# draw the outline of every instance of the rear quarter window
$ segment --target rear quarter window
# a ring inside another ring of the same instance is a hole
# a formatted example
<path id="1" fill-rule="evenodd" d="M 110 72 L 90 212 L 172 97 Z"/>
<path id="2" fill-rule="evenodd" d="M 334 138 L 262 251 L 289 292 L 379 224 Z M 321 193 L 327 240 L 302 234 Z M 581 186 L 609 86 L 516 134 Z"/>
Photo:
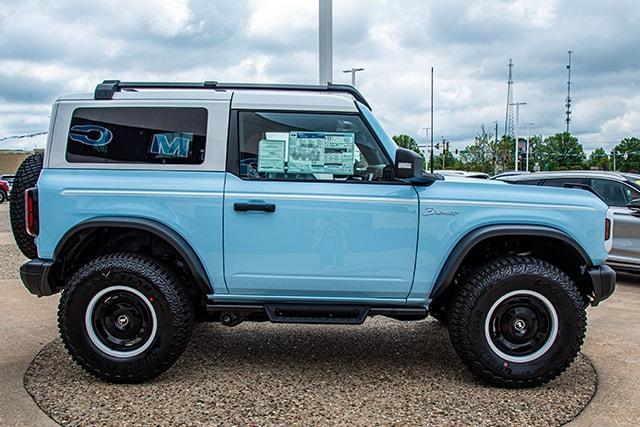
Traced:
<path id="1" fill-rule="evenodd" d="M 175 107 L 108 107 L 104 108 L 77 108 L 73 114 L 67 139 L 66 160 L 71 163 L 132 163 L 155 164 L 202 164 L 205 157 L 207 118 L 207 110 L 203 108 Z"/>

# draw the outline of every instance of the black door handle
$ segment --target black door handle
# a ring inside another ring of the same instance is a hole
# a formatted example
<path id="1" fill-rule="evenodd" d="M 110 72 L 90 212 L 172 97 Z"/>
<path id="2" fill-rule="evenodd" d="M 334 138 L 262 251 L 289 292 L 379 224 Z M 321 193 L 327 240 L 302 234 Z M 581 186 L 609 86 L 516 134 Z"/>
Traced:
<path id="1" fill-rule="evenodd" d="M 252 211 L 275 212 L 276 205 L 271 203 L 245 203 L 236 202 L 234 205 L 234 210 L 242 212 Z"/>

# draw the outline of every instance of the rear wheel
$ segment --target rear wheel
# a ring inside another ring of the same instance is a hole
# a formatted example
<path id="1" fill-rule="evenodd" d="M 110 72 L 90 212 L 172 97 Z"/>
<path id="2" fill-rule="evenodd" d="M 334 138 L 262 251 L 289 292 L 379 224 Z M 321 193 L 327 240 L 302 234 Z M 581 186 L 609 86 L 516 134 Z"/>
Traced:
<path id="1" fill-rule="evenodd" d="M 560 375 L 574 360 L 583 342 L 586 329 L 586 317 L 583 298 L 575 285 L 567 275 L 549 263 L 528 257 L 513 257 L 487 263 L 469 273 L 454 298 L 449 314 L 449 327 L 450 337 L 455 350 L 473 373 L 492 384 L 507 387 L 531 387 L 541 385 Z"/>
<path id="2" fill-rule="evenodd" d="M 77 363 L 91 374 L 111 382 L 130 383 L 148 380 L 169 369 L 186 348 L 192 331 L 194 316 L 192 301 L 181 279 L 162 264 L 152 258 L 129 254 L 112 254 L 97 258 L 84 266 L 72 277 L 60 300 L 58 318 L 60 334 L 70 354 Z"/>
<path id="3" fill-rule="evenodd" d="M 16 173 L 10 195 L 11 199 L 10 208 L 9 206 L 11 228 L 18 247 L 23 254 L 28 258 L 33 259 L 37 258 L 37 250 L 34 237 L 29 235 L 26 231 L 25 224 L 25 190 L 36 186 L 43 164 L 43 153 L 35 153 L 24 160 L 18 169 Z"/>
<path id="4" fill-rule="evenodd" d="M 7 195 L 5 191 L 4 190 L 0 190 L 0 204 L 5 202 L 7 199 Z"/>

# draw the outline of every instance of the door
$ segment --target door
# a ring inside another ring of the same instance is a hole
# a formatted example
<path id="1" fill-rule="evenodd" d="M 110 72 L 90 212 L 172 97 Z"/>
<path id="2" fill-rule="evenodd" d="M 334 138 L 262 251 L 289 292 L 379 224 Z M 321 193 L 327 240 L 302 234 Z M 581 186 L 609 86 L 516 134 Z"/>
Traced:
<path id="1" fill-rule="evenodd" d="M 229 161 L 224 204 L 224 262 L 226 283 L 231 294 L 273 297 L 304 297 L 320 300 L 337 301 L 341 299 L 406 298 L 412 285 L 417 241 L 418 215 L 418 197 L 413 187 L 392 181 L 391 161 L 360 116 L 356 114 L 334 114 L 240 111 L 232 120 L 237 120 L 238 158 Z"/>
<path id="2" fill-rule="evenodd" d="M 623 263 L 640 264 L 640 218 L 634 215 L 627 205 L 631 200 L 640 199 L 640 193 L 634 188 L 620 181 L 608 179 L 593 178 L 589 180 L 591 186 L 600 196 L 614 212 L 613 241 L 613 247 L 608 259 L 609 261 Z"/>

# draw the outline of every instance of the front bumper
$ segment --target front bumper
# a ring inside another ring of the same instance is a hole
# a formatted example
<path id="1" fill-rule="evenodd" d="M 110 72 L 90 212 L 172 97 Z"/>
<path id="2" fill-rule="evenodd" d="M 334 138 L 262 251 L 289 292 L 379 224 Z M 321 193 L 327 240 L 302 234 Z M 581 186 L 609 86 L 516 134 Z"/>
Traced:
<path id="1" fill-rule="evenodd" d="M 54 264 L 52 260 L 33 259 L 24 264 L 20 267 L 20 275 L 24 285 L 29 291 L 31 293 L 38 296 L 45 296 L 52 295 L 56 292 L 51 285 L 49 280 L 51 275 L 51 271 Z"/>
<path id="2" fill-rule="evenodd" d="M 596 306 L 602 301 L 611 296 L 615 289 L 616 279 L 616 273 L 609 265 L 600 265 L 598 266 L 590 267 L 587 271 L 590 277 L 592 284 L 594 293 L 592 302 L 592 306 Z"/>

